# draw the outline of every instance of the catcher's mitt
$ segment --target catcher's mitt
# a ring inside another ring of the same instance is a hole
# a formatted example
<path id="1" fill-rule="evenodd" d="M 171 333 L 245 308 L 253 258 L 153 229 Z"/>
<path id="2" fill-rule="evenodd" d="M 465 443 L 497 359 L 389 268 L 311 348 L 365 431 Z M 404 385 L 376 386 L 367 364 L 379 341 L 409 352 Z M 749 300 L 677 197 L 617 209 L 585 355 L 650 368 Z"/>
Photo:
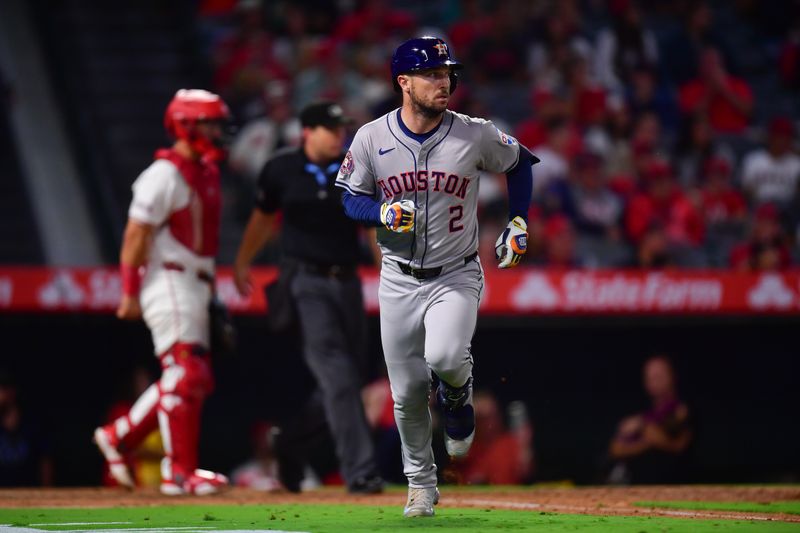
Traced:
<path id="1" fill-rule="evenodd" d="M 223 358 L 228 358 L 234 356 L 236 352 L 237 338 L 237 332 L 233 323 L 231 315 L 226 305 L 214 295 L 210 301 L 208 306 L 210 331 L 210 349 L 212 356 Z"/>

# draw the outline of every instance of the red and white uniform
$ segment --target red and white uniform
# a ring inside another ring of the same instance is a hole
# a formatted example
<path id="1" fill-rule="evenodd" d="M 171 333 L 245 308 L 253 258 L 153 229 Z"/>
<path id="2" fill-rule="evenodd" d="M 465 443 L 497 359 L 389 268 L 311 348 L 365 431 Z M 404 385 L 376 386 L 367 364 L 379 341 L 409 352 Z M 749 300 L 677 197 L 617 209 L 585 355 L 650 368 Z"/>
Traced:
<path id="1" fill-rule="evenodd" d="M 133 185 L 134 196 L 128 213 L 130 218 L 156 227 L 140 295 L 144 319 L 152 334 L 156 354 L 162 354 L 177 342 L 209 346 L 209 335 L 207 306 L 212 293 L 214 258 L 218 250 L 220 210 L 220 180 L 218 168 L 212 163 L 191 161 L 183 158 L 171 150 L 160 150 L 156 155 L 157 159 L 139 176 Z"/>
<path id="2" fill-rule="evenodd" d="M 212 486 L 197 475 L 197 454 L 201 408 L 205 397 L 212 391 L 214 384 L 208 352 L 209 342 L 208 304 L 212 294 L 214 260 L 218 245 L 220 210 L 220 178 L 218 168 L 212 163 L 185 159 L 172 150 L 159 150 L 154 162 L 138 177 L 133 186 L 134 197 L 129 210 L 129 218 L 156 227 L 142 284 L 140 299 L 144 319 L 152 334 L 155 350 L 163 370 L 161 378 L 142 394 L 126 416 L 120 417 L 109 428 L 105 436 L 115 447 L 132 445 L 158 425 L 161 431 L 166 456 L 162 462 L 162 493 L 179 494 L 189 491 L 196 493 Z M 106 450 L 108 459 L 115 452 Z"/>

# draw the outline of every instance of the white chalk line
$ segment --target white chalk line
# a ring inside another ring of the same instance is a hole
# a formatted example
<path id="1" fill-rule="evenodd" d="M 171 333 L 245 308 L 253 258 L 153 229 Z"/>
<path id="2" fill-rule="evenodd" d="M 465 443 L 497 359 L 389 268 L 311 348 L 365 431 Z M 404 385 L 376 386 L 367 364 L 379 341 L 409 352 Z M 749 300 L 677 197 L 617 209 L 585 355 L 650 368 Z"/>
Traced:
<path id="1" fill-rule="evenodd" d="M 116 521 L 114 522 L 86 522 L 48 523 L 34 523 L 28 525 L 30 526 L 73 526 L 96 525 L 120 525 L 133 524 L 129 521 Z"/>

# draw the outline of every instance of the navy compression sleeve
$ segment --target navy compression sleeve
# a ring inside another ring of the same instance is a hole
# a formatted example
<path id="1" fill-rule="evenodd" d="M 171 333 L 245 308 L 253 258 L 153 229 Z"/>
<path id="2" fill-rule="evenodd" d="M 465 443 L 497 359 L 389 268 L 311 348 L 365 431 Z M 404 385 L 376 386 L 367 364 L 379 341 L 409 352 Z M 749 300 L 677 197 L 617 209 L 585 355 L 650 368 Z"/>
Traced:
<path id="1" fill-rule="evenodd" d="M 383 225 L 380 219 L 380 214 L 381 204 L 367 196 L 361 195 L 355 195 L 343 190 L 342 201 L 346 215 L 350 218 L 369 226 L 381 226 Z"/>
<path id="2" fill-rule="evenodd" d="M 532 192 L 532 164 L 538 162 L 538 158 L 532 155 L 528 150 L 521 147 L 520 158 L 516 166 L 506 173 L 508 193 L 509 195 L 509 221 L 517 216 L 522 217 L 527 223 L 528 217 L 528 211 L 531 200 Z"/>

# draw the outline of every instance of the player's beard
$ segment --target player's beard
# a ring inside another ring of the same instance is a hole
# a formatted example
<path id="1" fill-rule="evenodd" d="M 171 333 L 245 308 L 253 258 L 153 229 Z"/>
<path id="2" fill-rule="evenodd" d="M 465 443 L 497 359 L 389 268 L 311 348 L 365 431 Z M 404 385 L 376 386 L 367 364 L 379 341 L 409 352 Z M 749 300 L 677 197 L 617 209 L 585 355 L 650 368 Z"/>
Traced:
<path id="1" fill-rule="evenodd" d="M 423 116 L 428 119 L 433 119 L 437 118 L 447 109 L 447 105 L 449 101 L 449 97 L 442 103 L 438 103 L 436 96 L 432 97 L 430 102 L 426 102 L 416 94 L 416 92 L 412 89 L 409 93 L 412 108 L 414 112 Z"/>

